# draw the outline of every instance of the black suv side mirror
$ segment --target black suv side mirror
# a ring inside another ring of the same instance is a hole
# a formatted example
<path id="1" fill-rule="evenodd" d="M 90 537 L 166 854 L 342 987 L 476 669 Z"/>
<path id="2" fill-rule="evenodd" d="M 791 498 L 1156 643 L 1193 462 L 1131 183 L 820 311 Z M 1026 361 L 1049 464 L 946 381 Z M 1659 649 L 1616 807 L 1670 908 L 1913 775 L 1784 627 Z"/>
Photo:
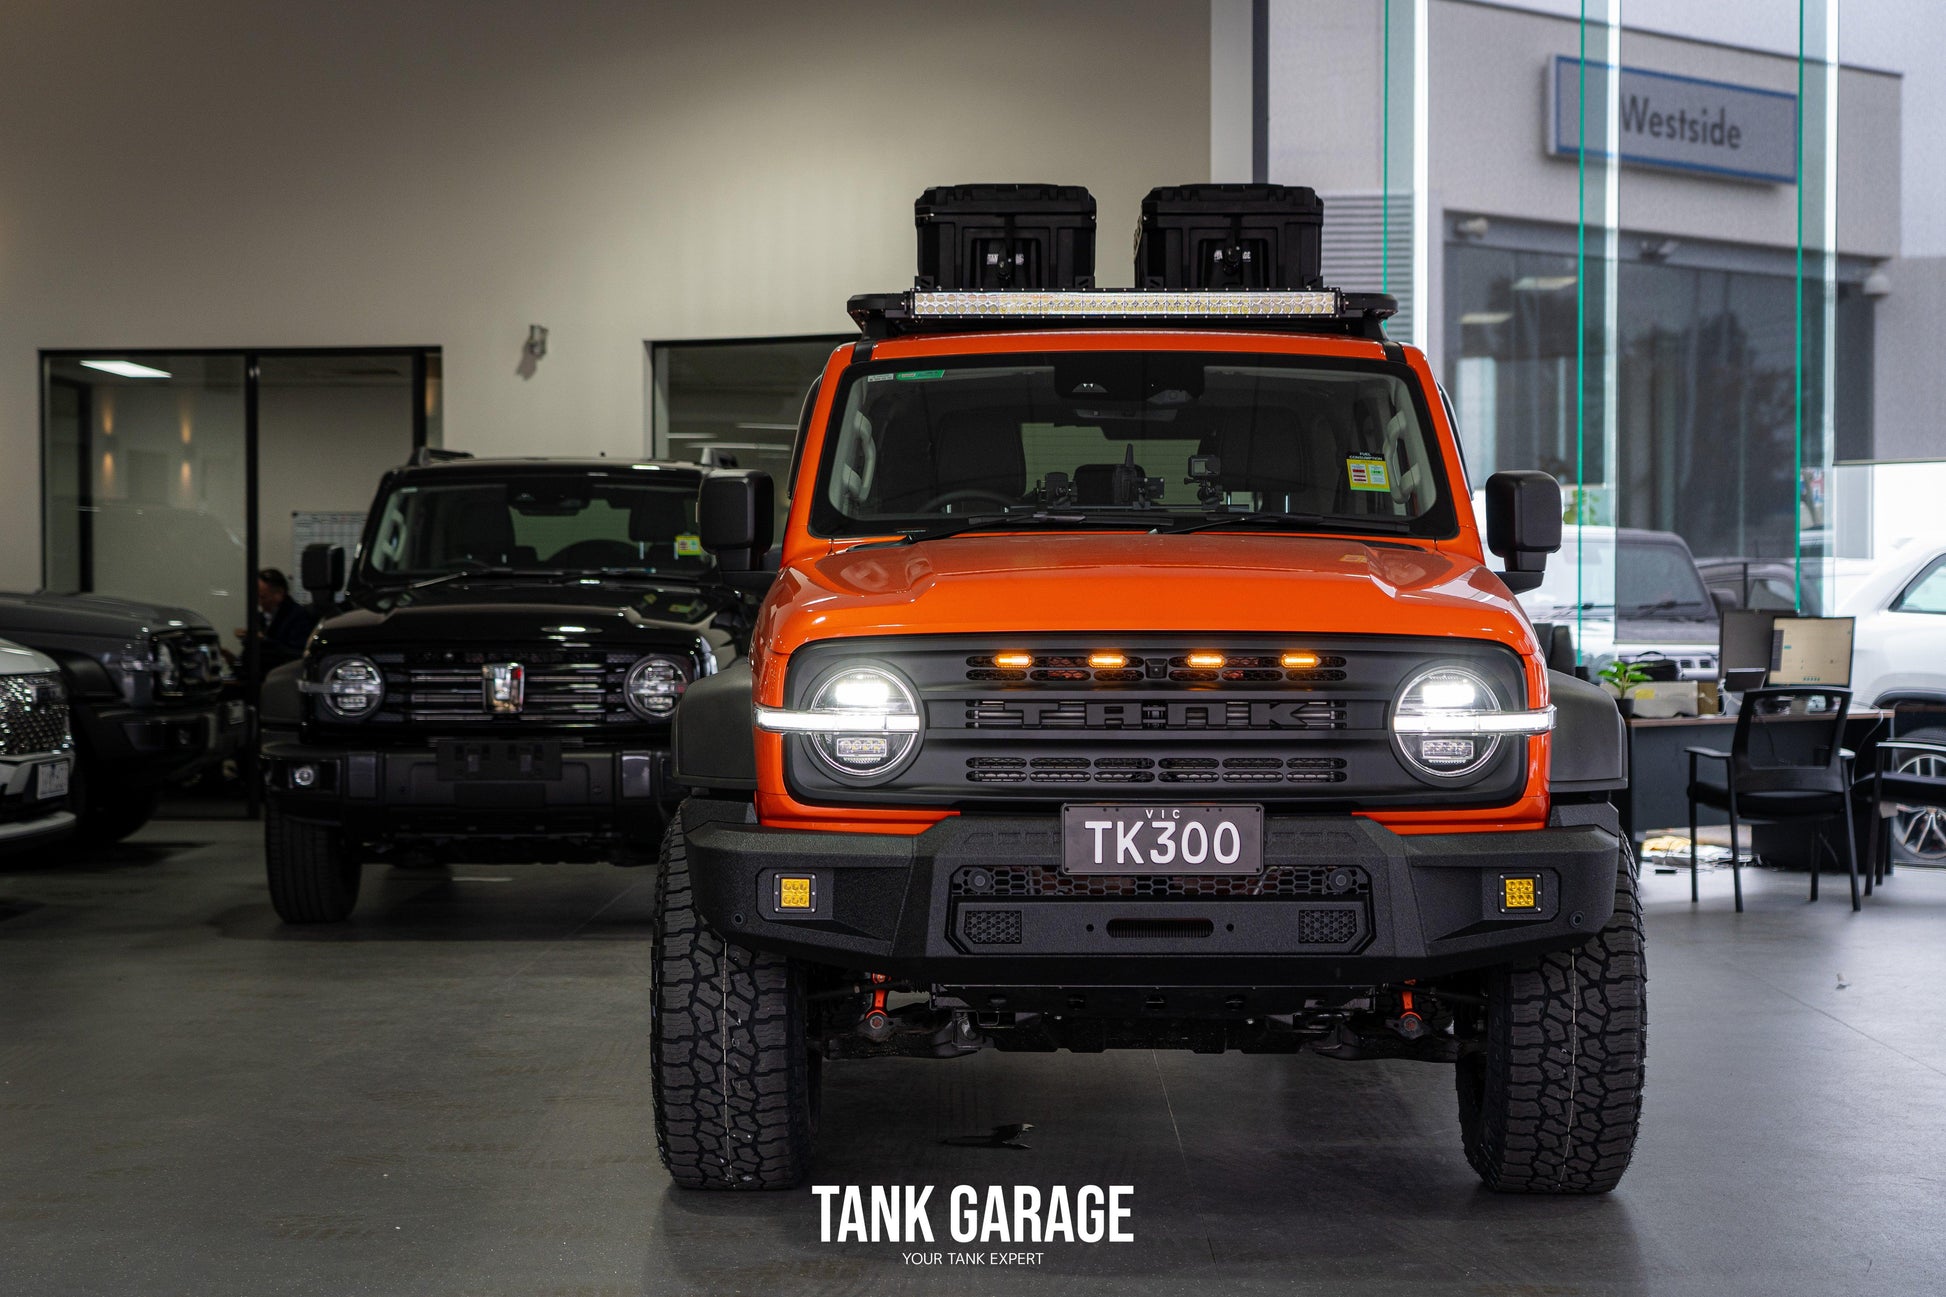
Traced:
<path id="1" fill-rule="evenodd" d="M 1538 587 L 1544 578 L 1546 556 L 1561 547 L 1563 503 L 1559 483 L 1550 475 L 1536 470 L 1496 472 L 1485 485 L 1487 547 L 1506 561 L 1506 571 L 1499 575 L 1511 591 L 1518 593 Z"/>
<path id="2" fill-rule="evenodd" d="M 774 485 L 769 474 L 761 470 L 716 470 L 705 477 L 699 492 L 698 523 L 703 547 L 716 556 L 720 570 L 728 574 L 761 570 L 763 557 L 771 545 L 774 514 Z"/>
<path id="3" fill-rule="evenodd" d="M 320 612 L 327 612 L 335 606 L 337 591 L 343 586 L 345 579 L 345 553 L 342 547 L 321 543 L 313 543 L 305 547 L 301 557 L 300 584 Z"/>

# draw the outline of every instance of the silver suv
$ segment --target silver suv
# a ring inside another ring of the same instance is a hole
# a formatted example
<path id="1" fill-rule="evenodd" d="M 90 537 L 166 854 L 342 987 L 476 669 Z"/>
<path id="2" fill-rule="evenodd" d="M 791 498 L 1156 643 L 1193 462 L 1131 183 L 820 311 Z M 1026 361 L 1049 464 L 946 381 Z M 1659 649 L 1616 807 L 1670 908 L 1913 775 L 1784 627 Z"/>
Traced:
<path id="1" fill-rule="evenodd" d="M 66 808 L 73 761 L 66 689 L 56 663 L 40 652 L 0 639 L 0 853 L 62 838 L 74 828 L 75 818 Z"/>

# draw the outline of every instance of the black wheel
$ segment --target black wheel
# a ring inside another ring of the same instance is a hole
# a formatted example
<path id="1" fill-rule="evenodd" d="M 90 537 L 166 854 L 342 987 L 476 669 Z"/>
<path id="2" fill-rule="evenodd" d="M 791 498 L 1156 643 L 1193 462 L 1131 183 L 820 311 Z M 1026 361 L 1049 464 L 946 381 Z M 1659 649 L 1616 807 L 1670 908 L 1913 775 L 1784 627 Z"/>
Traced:
<path id="1" fill-rule="evenodd" d="M 819 1069 L 809 1053 L 803 975 L 786 957 L 739 947 L 710 928 L 695 909 L 685 841 L 679 819 L 671 819 L 658 862 L 659 894 L 654 932 L 651 1061 L 657 1147 L 663 1163 L 678 1186 L 694 1189 L 787 1189 L 800 1183 L 809 1171 L 816 1116 Z"/>
<path id="2" fill-rule="evenodd" d="M 276 806 L 265 807 L 265 830 L 267 877 L 273 907 L 284 922 L 294 924 L 338 922 L 346 918 L 357 903 L 362 871 L 357 858 L 346 847 L 335 827 L 287 818 Z"/>
<path id="3" fill-rule="evenodd" d="M 1496 968 L 1484 978 L 1484 1021 L 1474 1021 L 1484 1050 L 1463 1056 L 1456 1071 L 1462 1132 L 1467 1159 L 1488 1188 L 1501 1192 L 1543 1194 L 1598 1194 L 1613 1190 L 1629 1165 L 1639 1126 L 1646 1045 L 1645 964 L 1635 862 L 1626 852 L 1617 876 L 1615 914 L 1600 933 L 1580 947 Z"/>
<path id="4" fill-rule="evenodd" d="M 144 826 L 154 816 L 159 795 L 155 787 L 131 788 L 117 785 L 92 768 L 84 757 L 75 762 L 71 802 L 76 815 L 76 837 L 82 845 L 101 847 L 120 842 Z"/>
<path id="5" fill-rule="evenodd" d="M 1890 831 L 1893 863 L 1946 867 L 1946 809 L 1900 804 L 1892 817 L 1881 829 Z M 1931 778 L 1946 777 L 1946 759 L 1926 753 L 1903 753 L 1893 767 L 1902 773 Z M 1905 739 L 1946 744 L 1946 728 L 1926 726 L 1898 736 Z"/>

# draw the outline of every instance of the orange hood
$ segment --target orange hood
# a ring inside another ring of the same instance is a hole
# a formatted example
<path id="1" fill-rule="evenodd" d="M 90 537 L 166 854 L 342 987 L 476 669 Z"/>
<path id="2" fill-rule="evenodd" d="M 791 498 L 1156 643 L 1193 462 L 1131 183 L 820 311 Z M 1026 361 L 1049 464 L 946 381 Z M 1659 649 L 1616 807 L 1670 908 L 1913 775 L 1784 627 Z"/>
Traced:
<path id="1" fill-rule="evenodd" d="M 967 536 L 899 546 L 856 547 L 787 566 L 765 606 L 756 641 L 785 656 L 809 640 L 896 633 L 1171 632 L 1384 633 L 1496 640 L 1526 655 L 1536 649 L 1528 623 L 1504 585 L 1478 562 L 1462 554 L 1339 538 L 1218 534 L 1078 533 Z"/>

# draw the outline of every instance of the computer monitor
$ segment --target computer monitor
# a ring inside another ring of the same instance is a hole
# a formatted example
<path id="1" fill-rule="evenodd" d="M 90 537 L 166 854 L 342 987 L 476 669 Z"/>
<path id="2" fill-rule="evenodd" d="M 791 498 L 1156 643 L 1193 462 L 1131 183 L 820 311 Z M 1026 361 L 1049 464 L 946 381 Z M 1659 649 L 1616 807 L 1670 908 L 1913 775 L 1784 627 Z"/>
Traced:
<path id="1" fill-rule="evenodd" d="M 1854 625 L 1851 617 L 1813 618 L 1778 616 L 1773 626 L 1769 681 L 1770 686 L 1815 685 L 1848 688 L 1850 683 Z"/>
<path id="2" fill-rule="evenodd" d="M 1725 679 L 1732 678 L 1730 673 L 1747 671 L 1768 672 L 1772 659 L 1773 624 L 1780 614 L 1777 610 L 1751 609 L 1726 610 L 1721 617 L 1718 666 Z"/>

